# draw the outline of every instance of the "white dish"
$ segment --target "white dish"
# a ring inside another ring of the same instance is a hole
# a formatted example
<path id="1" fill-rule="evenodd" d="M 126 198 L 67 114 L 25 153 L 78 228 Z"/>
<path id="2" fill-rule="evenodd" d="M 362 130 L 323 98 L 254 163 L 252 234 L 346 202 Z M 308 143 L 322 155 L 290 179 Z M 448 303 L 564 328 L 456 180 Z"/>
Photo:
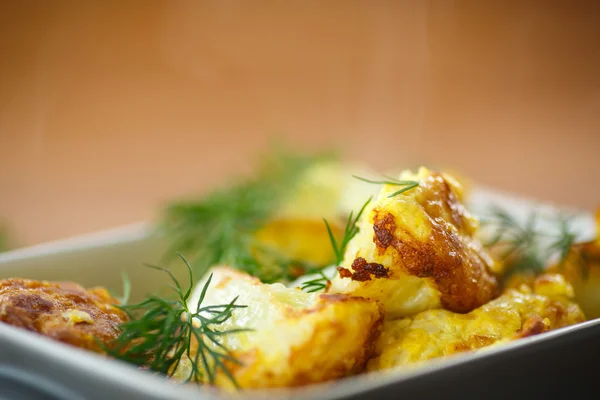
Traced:
<path id="1" fill-rule="evenodd" d="M 212 398 L 219 395 L 205 389 L 180 386 L 120 362 L 59 343 L 38 335 L 0 323 L 0 399 L 3 385 L 13 385 L 17 391 L 18 381 L 25 385 L 33 383 L 55 391 L 54 399 L 106 399 L 110 398 L 145 399 L 169 399 Z M 137 298 L 164 287 L 164 276 L 144 268 L 143 263 L 160 264 L 166 249 L 165 240 L 153 234 L 149 225 L 141 223 L 96 233 L 52 242 L 0 254 L 0 278 L 15 276 L 35 279 L 75 281 L 85 286 L 104 286 L 118 293 L 121 289 L 121 272 L 126 272 L 132 281 L 133 296 Z M 432 363 L 428 366 L 411 372 L 391 375 L 377 374 L 363 375 L 321 385 L 299 389 L 279 391 L 255 392 L 252 396 L 334 399 L 356 395 L 368 397 L 377 388 L 397 387 L 393 392 L 378 392 L 381 396 L 393 394 L 419 377 L 435 377 L 449 369 L 491 359 L 500 355 L 522 351 L 529 346 L 547 346 L 579 331 L 579 337 L 589 336 L 587 332 L 600 330 L 600 321 L 596 320 L 512 343 L 499 348 L 475 354 L 457 356 Z M 477 188 L 471 196 L 470 207 L 476 214 L 485 212 L 490 205 L 495 204 L 509 210 L 518 218 L 523 218 L 535 208 L 543 215 L 555 212 L 556 207 L 485 188 Z M 590 213 L 573 210 L 564 210 L 573 215 L 574 227 L 582 239 L 588 239 L 595 236 L 594 218 Z M 184 279 L 184 268 L 174 269 L 175 274 Z"/>

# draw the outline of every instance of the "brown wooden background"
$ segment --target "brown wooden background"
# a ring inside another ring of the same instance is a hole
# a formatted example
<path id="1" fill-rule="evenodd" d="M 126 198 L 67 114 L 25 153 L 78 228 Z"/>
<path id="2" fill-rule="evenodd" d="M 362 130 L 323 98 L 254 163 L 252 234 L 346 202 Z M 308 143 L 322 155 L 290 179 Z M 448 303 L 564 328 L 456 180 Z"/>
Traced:
<path id="1" fill-rule="evenodd" d="M 201 190 L 248 166 L 252 155 L 266 147 L 270 137 L 281 135 L 300 147 L 341 146 L 349 157 L 367 161 L 379 168 L 418 163 L 454 167 L 481 183 L 550 201 L 591 209 L 600 204 L 600 157 L 600 1 L 350 1 L 5 1 L 0 1 L 0 215 L 8 221 L 14 245 L 26 245 L 148 219 L 167 198 Z"/>

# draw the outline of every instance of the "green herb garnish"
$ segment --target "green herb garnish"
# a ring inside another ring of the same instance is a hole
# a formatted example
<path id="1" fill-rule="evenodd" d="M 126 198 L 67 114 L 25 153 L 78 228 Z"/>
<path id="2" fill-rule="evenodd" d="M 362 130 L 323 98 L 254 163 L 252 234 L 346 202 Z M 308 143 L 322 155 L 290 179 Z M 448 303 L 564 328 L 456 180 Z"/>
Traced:
<path id="1" fill-rule="evenodd" d="M 347 221 L 343 239 L 338 245 L 327 220 L 324 220 L 328 231 L 329 236 L 336 258 L 336 265 L 340 265 L 343 260 L 347 245 L 352 238 L 358 233 L 359 229 L 356 225 L 360 217 L 363 213 L 366 207 L 373 198 L 369 198 L 355 217 L 351 213 Z M 394 178 L 385 176 L 386 180 L 377 181 L 364 178 L 355 175 L 351 175 L 356 179 L 373 184 L 384 184 L 396 186 L 403 186 L 402 188 L 394 192 L 388 196 L 390 198 L 399 195 L 412 189 L 418 186 L 420 182 L 409 180 L 398 180 Z M 331 279 L 326 276 L 322 270 L 318 271 L 319 277 L 305 282 L 301 285 L 301 289 L 310 292 L 314 292 L 324 290 L 327 286 Z"/>
<path id="2" fill-rule="evenodd" d="M 212 278 L 212 273 L 205 284 L 196 306 L 196 311 L 192 311 L 188 308 L 187 301 L 191 294 L 194 280 L 191 266 L 183 256 L 179 255 L 188 269 L 190 285 L 185 291 L 169 269 L 151 265 L 147 266 L 167 273 L 174 285 L 172 288 L 178 297 L 174 300 L 167 300 L 161 297 L 151 296 L 137 304 L 118 306 L 128 314 L 130 321 L 121 325 L 122 332 L 112 345 L 104 348 L 108 354 L 114 357 L 171 377 L 175 374 L 183 359 L 188 359 L 192 369 L 184 382 L 208 383 L 214 384 L 216 375 L 221 370 L 237 388 L 237 383 L 227 367 L 226 362 L 241 363 L 231 356 L 230 352 L 222 342 L 222 337 L 248 330 L 240 329 L 220 330 L 219 326 L 228 320 L 236 309 L 247 307 L 236 304 L 237 296 L 229 304 L 201 306 Z M 197 344 L 197 348 L 194 354 L 194 348 Z"/>
<path id="3" fill-rule="evenodd" d="M 325 290 L 327 286 L 331 279 L 326 276 L 322 270 L 320 270 L 317 272 L 319 276 L 316 278 L 303 282 L 300 289 L 309 293 Z"/>
<path id="4" fill-rule="evenodd" d="M 536 227 L 539 216 L 535 211 L 529 214 L 523 224 L 519 222 L 506 211 L 498 207 L 493 207 L 490 214 L 490 218 L 483 221 L 483 224 L 493 230 L 492 237 L 489 241 L 483 243 L 484 247 L 498 254 L 499 260 L 507 264 L 505 278 L 516 272 L 530 272 L 538 274 L 544 271 L 553 257 L 559 256 L 559 265 L 563 265 L 576 241 L 577 235 L 572 230 L 568 223 L 568 219 L 562 214 L 554 217 L 559 225 L 558 233 L 540 232 Z"/>
<path id="5" fill-rule="evenodd" d="M 396 191 L 389 195 L 388 198 L 391 198 L 403 193 L 416 187 L 419 185 L 419 181 L 405 180 L 398 180 L 387 176 L 387 180 L 382 180 L 378 181 L 372 180 L 353 175 L 353 177 L 364 182 L 375 184 L 383 184 L 397 186 L 404 186 L 403 188 Z"/>
<path id="6" fill-rule="evenodd" d="M 371 196 L 364 204 L 355 217 L 352 211 L 347 220 L 344 232 L 344 235 L 340 243 L 338 243 L 327 220 L 325 218 L 324 220 L 332 247 L 336 258 L 335 263 L 338 266 L 342 264 L 348 243 L 356 236 L 359 231 L 357 224 L 365 209 L 372 199 Z M 319 277 L 305 282 L 302 284 L 301 289 L 310 292 L 314 292 L 324 290 L 331 279 L 327 277 L 322 270 L 318 270 Z"/>
<path id="7" fill-rule="evenodd" d="M 559 233 L 554 239 L 554 240 L 549 247 L 551 250 L 559 255 L 559 265 L 564 265 L 574 244 L 576 243 L 577 235 L 575 232 L 571 231 L 571 228 L 569 224 L 568 218 L 563 215 L 558 216 L 559 229 Z"/>
<path id="8" fill-rule="evenodd" d="M 265 157 L 254 177 L 241 180 L 228 187 L 216 191 L 199 200 L 176 203 L 166 208 L 162 227 L 172 242 L 167 254 L 173 254 L 177 251 L 187 254 L 196 274 L 201 276 L 212 266 L 221 264 L 237 268 L 259 278 L 264 282 L 271 282 L 294 279 L 291 266 L 299 263 L 295 260 L 288 260 L 284 254 L 277 253 L 273 248 L 266 248 L 255 241 L 254 234 L 272 219 L 285 199 L 291 194 L 306 170 L 317 162 L 333 158 L 331 154 L 319 154 L 312 156 L 301 156 L 280 150 L 271 152 L 269 156 Z M 274 260 L 277 262 L 264 262 L 264 260 Z"/>
<path id="9" fill-rule="evenodd" d="M 126 306 L 128 303 L 130 298 L 131 290 L 131 283 L 128 275 L 124 272 L 121 273 L 123 285 L 123 295 L 121 296 L 117 296 L 113 294 L 112 294 L 118 301 L 120 306 Z"/>

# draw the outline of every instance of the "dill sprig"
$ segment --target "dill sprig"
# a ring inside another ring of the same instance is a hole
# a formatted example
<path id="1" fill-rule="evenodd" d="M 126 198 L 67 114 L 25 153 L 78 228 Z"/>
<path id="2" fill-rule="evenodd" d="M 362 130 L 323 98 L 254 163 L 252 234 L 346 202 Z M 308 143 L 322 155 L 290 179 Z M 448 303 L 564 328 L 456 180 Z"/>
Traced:
<path id="1" fill-rule="evenodd" d="M 117 300 L 119 305 L 122 306 L 126 306 L 129 302 L 131 291 L 131 283 L 128 275 L 124 272 L 121 273 L 123 285 L 123 295 L 121 296 L 117 296 L 113 294 L 113 295 Z"/>
<path id="2" fill-rule="evenodd" d="M 498 259 L 506 265 L 505 277 L 517 272 L 531 272 L 535 274 L 543 272 L 551 260 L 558 256 L 559 266 L 563 265 L 576 242 L 577 234 L 573 232 L 566 216 L 561 214 L 553 218 L 558 221 L 558 232 L 540 231 L 537 227 L 540 215 L 535 211 L 531 212 L 522 224 L 518 221 L 504 209 L 492 206 L 489 218 L 482 221 L 485 226 L 492 229 L 491 239 L 483 243 L 484 247 L 497 254 Z"/>
<path id="3" fill-rule="evenodd" d="M 187 359 L 192 367 L 184 382 L 208 383 L 214 384 L 216 375 L 221 370 L 236 388 L 237 384 L 226 363 L 240 364 L 221 341 L 224 336 L 248 330 L 238 329 L 220 330 L 219 326 L 228 320 L 236 309 L 247 307 L 236 303 L 238 296 L 227 304 L 201 306 L 212 278 L 212 273 L 204 285 L 194 312 L 189 309 L 187 301 L 192 292 L 193 282 L 193 275 L 191 266 L 183 256 L 179 255 L 187 267 L 190 284 L 185 291 L 169 269 L 147 264 L 147 267 L 162 271 L 168 274 L 173 284 L 171 287 L 177 296 L 175 300 L 167 300 L 161 297 L 151 296 L 137 304 L 118 306 L 130 316 L 130 321 L 121 325 L 122 332 L 111 346 L 104 346 L 108 354 L 125 361 L 171 377 L 176 373 L 183 359 Z"/>
<path id="4" fill-rule="evenodd" d="M 364 204 L 360 210 L 354 217 L 352 212 L 348 218 L 342 240 L 339 245 L 333 234 L 332 230 L 327 220 L 324 220 L 336 258 L 336 265 L 340 265 L 343 260 L 347 245 L 351 239 L 355 237 L 359 230 L 357 223 L 372 198 L 369 198 Z M 390 198 L 406 192 L 418 186 L 420 182 L 409 180 L 399 180 L 391 177 L 383 176 L 387 179 L 377 181 L 368 179 L 354 175 L 352 175 L 355 179 L 372 184 L 384 184 L 403 187 L 388 196 Z M 318 271 L 318 277 L 314 279 L 306 281 L 301 285 L 301 289 L 310 292 L 322 291 L 326 289 L 331 279 L 326 276 L 322 269 Z"/>
<path id="5" fill-rule="evenodd" d="M 572 231 L 567 217 L 563 215 L 558 216 L 559 229 L 559 233 L 549 247 L 553 251 L 559 255 L 559 265 L 563 265 L 566 261 L 577 239 L 577 234 Z"/>
<path id="6" fill-rule="evenodd" d="M 317 272 L 318 276 L 319 277 L 303 282 L 300 289 L 309 293 L 321 291 L 326 289 L 328 284 L 332 280 L 326 276 L 322 269 Z"/>
<path id="7" fill-rule="evenodd" d="M 307 156 L 296 154 L 281 149 L 270 152 L 268 156 L 263 158 L 255 175 L 209 194 L 202 199 L 175 203 L 167 207 L 164 213 L 162 227 L 172 242 L 167 254 L 171 255 L 178 251 L 187 254 L 196 274 L 202 276 L 211 266 L 223 264 L 242 270 L 266 282 L 295 279 L 292 266 L 298 264 L 295 260 L 290 260 L 273 249 L 262 246 L 254 240 L 254 234 L 271 220 L 287 196 L 292 193 L 304 172 L 316 162 L 333 158 L 333 154 L 325 153 Z M 278 260 L 267 264 L 263 260 Z"/>
<path id="8" fill-rule="evenodd" d="M 404 186 L 404 187 L 392 193 L 387 197 L 391 198 L 410 190 L 418 186 L 420 182 L 411 180 L 398 180 L 387 176 L 387 180 L 381 180 L 377 181 L 368 179 L 353 175 L 354 178 L 364 182 L 375 184 L 383 184 L 395 186 Z"/>
<path id="9" fill-rule="evenodd" d="M 324 219 L 330 241 L 336 258 L 334 263 L 338 266 L 342 264 L 348 243 L 358 234 L 359 230 L 357 223 L 362 215 L 367 206 L 371 202 L 372 198 L 371 196 L 363 205 L 358 213 L 354 217 L 353 210 L 350 214 L 347 220 L 342 240 L 338 243 L 327 220 Z M 302 284 L 301 289 L 308 292 L 314 292 L 327 289 L 326 288 L 332 278 L 327 278 L 322 269 L 318 271 L 319 276 L 317 278 L 307 281 Z"/>

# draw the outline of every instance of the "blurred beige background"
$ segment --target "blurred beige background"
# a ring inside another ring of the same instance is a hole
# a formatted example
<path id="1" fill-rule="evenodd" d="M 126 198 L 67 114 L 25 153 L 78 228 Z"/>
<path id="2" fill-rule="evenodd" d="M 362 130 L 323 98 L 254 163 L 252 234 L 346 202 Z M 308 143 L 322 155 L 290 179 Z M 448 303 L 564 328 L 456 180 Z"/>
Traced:
<path id="1" fill-rule="evenodd" d="M 270 137 L 281 135 L 301 148 L 340 146 L 349 158 L 367 161 L 380 168 L 419 163 L 456 168 L 477 182 L 553 202 L 590 209 L 600 205 L 600 185 L 596 185 L 600 159 L 600 2 L 592 1 L 179 1 L 6 1 L 0 1 L 0 216 L 7 220 L 14 245 L 27 245 L 151 218 L 161 204 L 169 198 L 203 190 L 233 174 L 248 169 L 256 152 L 266 148 Z"/>

